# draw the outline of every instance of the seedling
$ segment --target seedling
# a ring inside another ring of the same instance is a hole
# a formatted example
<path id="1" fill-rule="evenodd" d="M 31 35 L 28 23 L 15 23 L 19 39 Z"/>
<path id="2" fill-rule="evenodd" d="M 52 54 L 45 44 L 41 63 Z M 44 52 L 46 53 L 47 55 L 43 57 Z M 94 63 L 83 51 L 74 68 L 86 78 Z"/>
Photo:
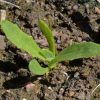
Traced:
<path id="1" fill-rule="evenodd" d="M 17 25 L 14 24 L 9 21 L 6 20 L 1 22 L 1 28 L 5 34 L 8 39 L 9 40 L 19 48 L 26 51 L 27 52 L 33 57 L 33 61 L 32 59 L 29 63 L 29 67 L 28 65 L 30 71 L 36 75 L 41 75 L 46 74 L 52 69 L 56 67 L 58 62 L 64 61 L 67 60 L 72 60 L 76 59 L 83 58 L 93 57 L 100 54 L 100 45 L 92 42 L 88 42 L 76 43 L 73 44 L 67 48 L 63 49 L 60 53 L 56 54 L 56 51 L 54 39 L 52 32 L 49 28 L 47 24 L 42 20 L 39 20 L 39 26 L 43 34 L 46 38 L 49 45 L 49 48 L 43 49 L 41 49 L 33 39 L 32 36 L 29 35 L 25 33 L 21 30 L 20 29 Z M 35 58 L 41 59 L 44 63 L 45 61 L 47 65 L 47 67 L 45 67 L 41 66 Z"/>

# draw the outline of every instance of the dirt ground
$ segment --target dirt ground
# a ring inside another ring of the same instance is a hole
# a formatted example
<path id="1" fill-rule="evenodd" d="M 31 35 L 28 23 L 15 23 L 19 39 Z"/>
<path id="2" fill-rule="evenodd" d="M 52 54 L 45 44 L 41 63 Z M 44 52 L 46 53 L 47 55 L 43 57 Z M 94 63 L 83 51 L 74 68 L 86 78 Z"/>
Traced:
<path id="1" fill-rule="evenodd" d="M 100 100 L 100 87 L 91 95 L 92 92 L 95 87 L 99 84 L 100 84 L 100 56 L 84 59 L 79 59 L 72 61 L 62 62 L 58 64 L 57 68 L 51 71 L 50 72 L 48 76 L 45 75 L 41 76 L 36 76 L 31 73 L 28 69 L 28 64 L 32 57 L 25 52 L 17 48 L 8 41 L 2 31 L 0 31 L 0 100 Z M 32 35 L 35 40 L 40 46 L 41 48 L 45 47 L 49 46 L 48 45 L 43 36 L 39 28 L 38 27 L 38 18 L 43 19 L 48 23 L 51 28 L 53 32 L 56 44 L 58 51 L 61 51 L 64 47 L 68 47 L 72 42 L 92 41 L 96 43 L 100 43 L 100 0 L 7 0 L 7 1 L 12 3 L 18 5 L 20 8 L 10 5 L 11 4 L 0 3 L 0 9 L 2 9 L 6 11 L 7 15 L 6 14 L 6 19 L 7 19 L 18 25 L 22 30 L 28 34 Z M 31 89 L 27 86 L 31 84 Z"/>

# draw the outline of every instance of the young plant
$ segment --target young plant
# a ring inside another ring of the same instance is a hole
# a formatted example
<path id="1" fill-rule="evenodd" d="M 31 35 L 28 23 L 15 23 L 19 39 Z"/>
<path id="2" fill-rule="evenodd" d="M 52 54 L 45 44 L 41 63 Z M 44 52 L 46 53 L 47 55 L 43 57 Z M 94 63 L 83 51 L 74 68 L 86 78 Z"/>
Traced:
<path id="1" fill-rule="evenodd" d="M 36 75 L 41 75 L 46 74 L 52 69 L 56 67 L 57 63 L 63 61 L 68 60 L 72 60 L 76 59 L 83 58 L 93 57 L 100 54 L 100 45 L 92 42 L 88 42 L 76 43 L 73 44 L 67 48 L 63 49 L 60 53 L 56 54 L 56 51 L 54 39 L 52 32 L 49 28 L 47 24 L 42 20 L 39 20 L 39 26 L 43 34 L 46 38 L 49 45 L 49 48 L 45 49 L 41 49 L 33 39 L 32 36 L 29 35 L 25 33 L 21 30 L 20 30 L 18 26 L 14 24 L 9 21 L 5 20 L 0 23 L 1 24 L 1 28 L 5 34 L 8 39 L 9 40 L 19 48 L 29 53 L 33 58 L 34 59 L 30 61 L 29 66 L 28 66 L 30 71 Z M 41 59 L 44 63 L 45 61 L 47 65 L 47 67 L 45 67 L 41 66 L 35 58 Z"/>

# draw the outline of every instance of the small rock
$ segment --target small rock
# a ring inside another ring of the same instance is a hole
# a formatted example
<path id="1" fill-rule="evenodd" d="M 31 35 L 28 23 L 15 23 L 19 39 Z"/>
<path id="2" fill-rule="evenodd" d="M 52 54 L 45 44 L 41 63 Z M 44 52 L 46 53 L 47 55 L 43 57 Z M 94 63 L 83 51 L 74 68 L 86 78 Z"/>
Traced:
<path id="1" fill-rule="evenodd" d="M 32 83 L 30 83 L 25 86 L 27 92 L 28 92 L 32 91 L 34 86 L 36 85 Z"/>
<path id="2" fill-rule="evenodd" d="M 34 83 L 29 82 L 31 83 L 26 84 L 25 87 L 26 90 L 28 94 L 32 93 L 33 91 L 35 95 L 36 94 L 40 92 L 40 88 L 41 88 L 39 84 L 37 82 L 33 84 Z"/>
<path id="3" fill-rule="evenodd" d="M 64 88 L 60 88 L 59 93 L 59 94 L 63 94 L 64 92 Z"/>
<path id="4" fill-rule="evenodd" d="M 62 42 L 58 39 L 57 42 L 59 44 Z"/>
<path id="5" fill-rule="evenodd" d="M 78 5 L 74 5 L 73 8 L 73 10 L 77 11 L 78 9 Z"/>
<path id="6" fill-rule="evenodd" d="M 67 94 L 71 97 L 74 96 L 75 92 L 73 91 L 69 91 L 69 94 Z"/>
<path id="7" fill-rule="evenodd" d="M 0 22 L 6 19 L 6 10 L 2 10 L 4 9 L 0 10 L 1 15 Z"/>
<path id="8" fill-rule="evenodd" d="M 10 90 L 6 90 L 6 92 L 11 93 L 11 91 Z"/>
<path id="9" fill-rule="evenodd" d="M 6 44 L 4 40 L 6 38 L 4 36 L 0 35 L 0 50 L 5 50 Z"/>
<path id="10" fill-rule="evenodd" d="M 100 4 L 100 0 L 95 0 L 98 1 Z"/>
<path id="11" fill-rule="evenodd" d="M 21 99 L 24 100 L 28 100 L 25 98 Z"/>
<path id="12" fill-rule="evenodd" d="M 79 72 L 76 72 L 74 75 L 75 78 L 78 78 L 79 76 Z"/>
<path id="13" fill-rule="evenodd" d="M 50 87 L 47 88 L 52 91 L 52 88 Z"/>
<path id="14" fill-rule="evenodd" d="M 100 9 L 97 7 L 95 7 L 95 13 L 100 14 Z"/>
<path id="15" fill-rule="evenodd" d="M 32 1 L 33 0 L 26 0 L 26 2 L 30 4 Z"/>
<path id="16" fill-rule="evenodd" d="M 77 38 L 78 42 L 81 42 L 83 40 L 81 39 L 83 38 L 79 37 Z"/>

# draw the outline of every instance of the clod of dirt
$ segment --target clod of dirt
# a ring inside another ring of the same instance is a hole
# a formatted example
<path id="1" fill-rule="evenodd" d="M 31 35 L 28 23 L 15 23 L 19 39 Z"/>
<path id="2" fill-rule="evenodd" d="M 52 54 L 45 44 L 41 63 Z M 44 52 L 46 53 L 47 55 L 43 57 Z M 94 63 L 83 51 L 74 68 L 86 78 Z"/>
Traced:
<path id="1" fill-rule="evenodd" d="M 85 67 L 82 71 L 82 75 L 85 77 L 87 77 L 89 74 L 91 70 L 89 67 Z"/>
<path id="2" fill-rule="evenodd" d="M 24 69 L 22 68 L 17 71 L 17 72 L 19 76 L 28 76 L 29 77 L 30 76 L 28 71 L 26 70 L 28 69 Z"/>

